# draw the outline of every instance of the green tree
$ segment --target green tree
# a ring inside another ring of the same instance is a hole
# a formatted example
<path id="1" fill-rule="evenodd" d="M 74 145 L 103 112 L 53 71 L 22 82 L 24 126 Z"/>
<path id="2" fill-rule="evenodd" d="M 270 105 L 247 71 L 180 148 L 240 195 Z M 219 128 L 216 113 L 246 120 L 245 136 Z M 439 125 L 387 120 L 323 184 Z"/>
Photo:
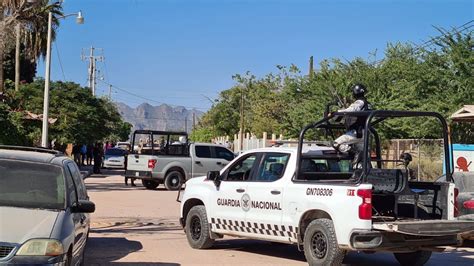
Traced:
<path id="1" fill-rule="evenodd" d="M 301 74 L 297 67 L 293 65 L 289 67 L 277 66 L 277 73 L 258 78 L 248 72 L 243 75 L 234 75 L 236 85 L 220 94 L 218 101 L 204 116 L 198 130 L 209 132 L 214 136 L 237 134 L 240 123 L 240 96 L 244 94 L 244 123 L 246 131 L 258 134 L 265 131 L 271 133 L 281 133 L 288 137 L 297 137 L 303 126 L 318 120 L 322 117 L 328 103 L 334 103 L 332 110 L 348 106 L 353 100 L 348 86 L 356 82 L 363 82 L 369 89 L 368 98 L 376 109 L 434 111 L 441 113 L 446 118 L 464 104 L 472 104 L 474 96 L 472 89 L 474 85 L 474 49 L 473 31 L 456 32 L 439 29 L 441 35 L 432 39 L 433 46 L 420 48 L 406 43 L 387 44 L 382 60 L 356 58 L 350 61 L 344 61 L 336 58 L 321 61 L 318 71 L 308 76 Z M 436 138 L 440 136 L 439 122 L 429 119 L 416 120 L 412 119 L 396 119 L 382 123 L 378 129 L 382 138 L 387 139 L 397 137 Z M 456 125 L 452 128 L 459 130 L 455 135 L 458 140 L 474 142 L 472 126 Z"/>
<path id="2" fill-rule="evenodd" d="M 107 140 L 111 141 L 126 140 L 130 133 L 131 125 L 123 121 L 118 112 L 114 104 L 105 98 L 97 98 L 92 96 L 89 90 L 71 82 L 54 82 L 51 84 L 50 101 L 50 118 L 57 118 L 56 122 L 50 125 L 50 140 L 56 139 L 57 143 L 65 144 L 70 143 L 92 143 L 96 141 L 103 141 Z M 36 114 L 41 114 L 43 106 L 43 80 L 39 79 L 32 83 L 26 84 L 21 86 L 19 91 L 15 92 L 12 88 L 8 90 L 8 101 L 3 110 L 5 114 L 1 117 L 8 121 L 4 126 L 9 128 L 14 127 L 13 133 L 21 137 L 7 140 L 9 141 L 2 140 L 3 143 L 15 143 L 23 145 L 39 145 L 41 137 L 41 121 L 35 120 L 27 120 L 25 117 L 27 111 Z M 10 83 L 6 84 L 10 87 L 14 86 Z"/>

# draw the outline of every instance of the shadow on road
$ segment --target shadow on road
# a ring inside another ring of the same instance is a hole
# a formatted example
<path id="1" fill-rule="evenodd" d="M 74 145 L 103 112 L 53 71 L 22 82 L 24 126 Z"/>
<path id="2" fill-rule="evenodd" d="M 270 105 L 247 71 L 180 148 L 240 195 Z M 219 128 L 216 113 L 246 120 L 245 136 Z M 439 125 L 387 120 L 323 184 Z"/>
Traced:
<path id="1" fill-rule="evenodd" d="M 127 186 L 123 183 L 125 182 L 103 183 L 94 183 L 93 181 L 89 180 L 86 184 L 87 191 L 94 192 L 118 191 L 122 191 L 137 190 L 145 190 L 145 188 L 141 186 L 141 183 L 136 185 L 138 186 L 137 187 L 133 187 L 129 185 Z"/>
<path id="2" fill-rule="evenodd" d="M 98 182 L 94 182 L 93 178 L 104 178 L 109 176 L 111 175 L 106 175 L 103 177 L 98 176 L 100 175 L 92 175 L 94 176 L 88 178 L 86 185 L 88 191 L 98 192 L 113 191 L 117 191 L 140 190 L 147 190 L 142 184 L 140 180 L 136 180 L 135 182 L 136 186 L 135 187 L 131 186 L 130 181 L 129 182 L 128 187 L 124 182 L 110 182 L 106 183 Z M 164 187 L 160 187 L 156 189 L 153 190 L 160 191 L 167 191 Z"/>
<path id="3" fill-rule="evenodd" d="M 162 266 L 166 265 L 173 266 L 178 266 L 181 264 L 165 262 L 116 262 L 131 253 L 138 252 L 143 248 L 142 244 L 138 241 L 129 240 L 123 237 L 89 237 L 85 254 L 85 265 L 151 265 L 153 266 L 158 265 Z"/>
<path id="4" fill-rule="evenodd" d="M 222 240 L 216 241 L 212 249 L 224 249 L 245 252 L 291 260 L 304 262 L 306 261 L 303 251 L 300 252 L 295 245 L 282 244 L 256 240 L 238 239 L 232 239 L 230 240 Z M 370 266 L 372 265 L 395 266 L 399 265 L 392 253 L 384 253 L 368 254 L 361 252 L 349 252 L 346 256 L 343 262 L 343 265 Z M 445 265 L 447 261 L 452 262 L 454 265 L 473 266 L 472 252 L 460 248 L 456 250 L 451 250 L 440 253 L 434 253 L 426 265 Z"/>
<path id="5" fill-rule="evenodd" d="M 102 221 L 94 223 L 91 229 L 91 233 L 107 233 L 136 234 L 148 234 L 156 232 L 171 231 L 176 231 L 181 232 L 182 228 L 178 221 L 173 220 L 161 219 L 155 219 L 151 220 L 141 219 L 139 220 L 134 218 L 122 221 Z"/>
<path id="6" fill-rule="evenodd" d="M 274 243 L 266 241 L 253 240 L 243 239 L 234 239 L 230 240 L 222 240 L 216 241 L 212 249 L 221 249 L 234 250 L 242 252 L 254 253 L 274 257 L 278 257 L 286 259 L 305 262 L 306 261 L 303 252 L 299 252 L 295 245 L 282 244 L 278 243 Z"/>

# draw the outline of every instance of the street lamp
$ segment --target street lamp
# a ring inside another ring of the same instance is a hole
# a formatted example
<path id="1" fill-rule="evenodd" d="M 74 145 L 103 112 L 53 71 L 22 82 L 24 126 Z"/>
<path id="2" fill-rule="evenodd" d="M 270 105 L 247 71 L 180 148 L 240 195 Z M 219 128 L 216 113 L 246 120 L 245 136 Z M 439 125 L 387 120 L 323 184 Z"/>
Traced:
<path id="1" fill-rule="evenodd" d="M 48 146 L 48 126 L 49 104 L 49 95 L 50 83 L 51 61 L 51 42 L 52 20 L 53 14 L 49 11 L 48 17 L 48 21 L 47 44 L 47 50 L 45 68 L 45 81 L 44 96 L 43 109 L 42 132 L 42 137 L 41 146 L 47 148 Z M 79 25 L 84 23 L 84 18 L 81 11 L 77 13 L 70 14 L 63 16 L 57 18 L 65 18 L 71 16 L 76 16 L 76 21 Z"/>

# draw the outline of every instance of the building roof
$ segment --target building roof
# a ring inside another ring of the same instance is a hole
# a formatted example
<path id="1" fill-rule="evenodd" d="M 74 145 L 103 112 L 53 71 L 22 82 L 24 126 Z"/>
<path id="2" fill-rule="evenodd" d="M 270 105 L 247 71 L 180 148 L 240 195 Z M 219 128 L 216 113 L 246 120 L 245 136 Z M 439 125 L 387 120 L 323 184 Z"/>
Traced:
<path id="1" fill-rule="evenodd" d="M 453 114 L 452 113 L 451 118 L 453 121 L 460 122 L 474 122 L 474 105 L 464 105 L 464 106 Z"/>

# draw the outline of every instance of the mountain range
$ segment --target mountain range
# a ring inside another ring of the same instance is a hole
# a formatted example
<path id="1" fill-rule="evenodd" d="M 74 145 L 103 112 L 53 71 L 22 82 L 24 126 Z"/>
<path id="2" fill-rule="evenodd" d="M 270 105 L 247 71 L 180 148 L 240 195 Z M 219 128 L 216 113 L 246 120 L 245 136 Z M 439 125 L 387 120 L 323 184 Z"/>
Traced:
<path id="1" fill-rule="evenodd" d="M 132 132 L 135 130 L 144 129 L 168 131 L 184 131 L 191 132 L 193 125 L 193 112 L 195 115 L 195 122 L 197 123 L 199 118 L 204 114 L 203 112 L 195 109 L 186 109 L 185 107 L 179 106 L 174 107 L 166 104 L 162 104 L 157 106 L 153 106 L 147 103 L 143 103 L 135 108 L 133 108 L 124 103 L 118 102 L 116 105 L 119 112 L 123 119 L 133 125 Z"/>

